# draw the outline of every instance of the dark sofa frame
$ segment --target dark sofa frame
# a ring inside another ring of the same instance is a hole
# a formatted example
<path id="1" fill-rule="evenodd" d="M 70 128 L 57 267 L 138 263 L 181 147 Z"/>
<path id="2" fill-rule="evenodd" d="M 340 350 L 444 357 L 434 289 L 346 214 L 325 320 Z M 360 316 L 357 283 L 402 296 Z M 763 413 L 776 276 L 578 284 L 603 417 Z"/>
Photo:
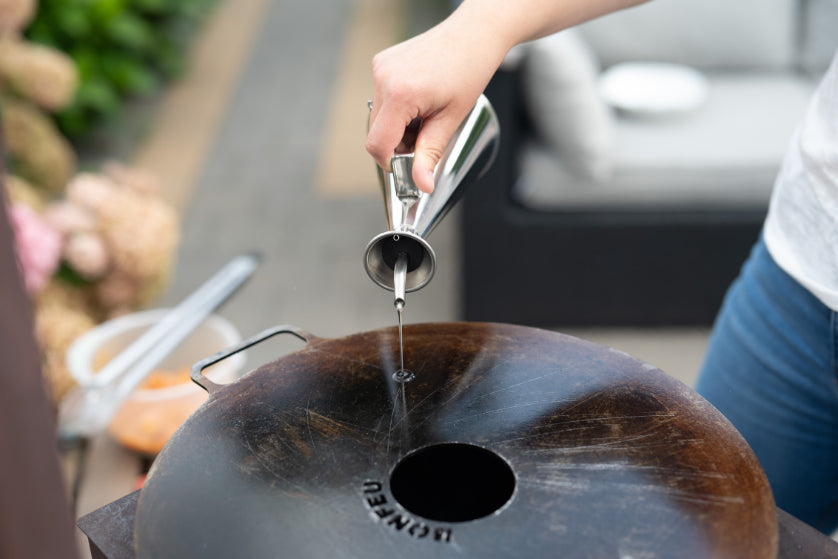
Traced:
<path id="1" fill-rule="evenodd" d="M 519 176 L 518 149 L 525 135 L 532 133 L 523 108 L 518 70 L 500 69 L 485 90 L 498 115 L 501 128 L 500 150 L 491 170 L 466 192 L 461 210 L 462 266 L 462 318 L 472 321 L 497 321 L 547 327 L 593 326 L 711 325 L 724 295 L 758 237 L 765 214 L 765 208 L 675 210 L 618 208 L 565 211 L 534 211 L 512 200 L 511 189 Z"/>

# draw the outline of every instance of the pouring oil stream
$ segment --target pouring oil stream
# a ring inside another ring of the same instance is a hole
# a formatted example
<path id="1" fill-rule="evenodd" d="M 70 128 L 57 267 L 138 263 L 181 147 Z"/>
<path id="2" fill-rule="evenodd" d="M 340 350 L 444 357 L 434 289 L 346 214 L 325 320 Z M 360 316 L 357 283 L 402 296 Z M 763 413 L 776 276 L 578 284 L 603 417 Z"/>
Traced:
<path id="1" fill-rule="evenodd" d="M 394 290 L 394 304 L 397 315 L 399 342 L 399 368 L 392 375 L 399 393 L 394 401 L 394 418 L 400 398 L 402 415 L 406 419 L 405 384 L 415 378 L 413 373 L 405 369 L 403 321 L 406 290 L 415 291 L 425 286 L 433 277 L 436 264 L 435 253 L 425 238 L 458 200 L 463 183 L 471 182 L 484 173 L 494 158 L 499 144 L 499 122 L 489 101 L 482 94 L 470 112 L 452 136 L 434 172 L 434 189 L 432 193 L 421 193 L 412 178 L 412 170 L 416 138 L 422 125 L 419 119 L 412 121 L 405 131 L 402 143 L 391 158 L 389 172 L 380 166 L 376 166 L 387 218 L 388 230 L 375 236 L 368 244 L 364 252 L 364 265 L 369 278 L 381 287 Z M 399 419 L 403 429 L 408 423 Z M 372 101 L 368 101 L 368 107 L 372 112 Z M 408 265 L 411 269 L 408 278 Z"/>
<path id="2" fill-rule="evenodd" d="M 394 269 L 394 304 L 397 314 L 399 339 L 400 359 L 400 368 L 396 375 L 405 375 L 404 358 L 403 333 L 403 312 L 405 305 L 405 288 L 407 272 L 407 254 L 401 253 L 398 257 Z"/>
<path id="3" fill-rule="evenodd" d="M 407 418 L 406 383 L 413 379 L 413 374 L 405 369 L 404 362 L 403 327 L 403 313 L 405 305 L 405 294 L 408 258 L 405 253 L 399 253 L 394 268 L 394 305 L 396 310 L 398 323 L 400 366 L 393 374 L 392 379 L 396 381 L 397 393 L 393 409 L 393 415 L 391 419 L 391 431 L 396 426 L 400 426 L 399 430 L 395 433 L 403 449 L 409 447 L 410 432 Z M 390 438 L 388 434 L 388 451 L 390 446 Z"/>

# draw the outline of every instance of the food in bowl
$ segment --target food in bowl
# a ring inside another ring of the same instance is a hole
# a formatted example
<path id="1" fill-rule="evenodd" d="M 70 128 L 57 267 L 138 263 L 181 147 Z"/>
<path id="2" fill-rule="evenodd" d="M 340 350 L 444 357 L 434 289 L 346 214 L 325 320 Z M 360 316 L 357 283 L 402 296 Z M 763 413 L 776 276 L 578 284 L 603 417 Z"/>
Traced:
<path id="1" fill-rule="evenodd" d="M 240 341 L 242 337 L 232 324 L 218 315 L 210 315 L 171 353 L 151 372 L 142 385 L 128 397 L 109 425 L 108 432 L 122 445 L 143 454 L 156 455 L 179 427 L 206 399 L 207 393 L 191 381 L 189 371 L 193 364 Z M 82 386 L 94 383 L 96 373 L 167 313 L 167 309 L 157 309 L 128 315 L 103 323 L 76 340 L 68 350 L 67 365 L 75 380 Z M 237 354 L 213 367 L 209 373 L 222 384 L 237 379 L 244 362 L 244 355 Z"/>

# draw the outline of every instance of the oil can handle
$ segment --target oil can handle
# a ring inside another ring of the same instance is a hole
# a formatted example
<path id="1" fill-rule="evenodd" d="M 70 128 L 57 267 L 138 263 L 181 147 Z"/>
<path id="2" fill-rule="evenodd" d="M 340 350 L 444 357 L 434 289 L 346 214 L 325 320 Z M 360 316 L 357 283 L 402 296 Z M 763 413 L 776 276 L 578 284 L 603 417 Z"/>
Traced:
<path id="1" fill-rule="evenodd" d="M 191 367 L 190 374 L 192 381 L 200 386 L 210 394 L 223 386 L 212 381 L 203 374 L 203 370 L 233 355 L 249 348 L 279 334 L 290 334 L 307 343 L 316 337 L 301 328 L 290 325 L 279 325 L 267 329 L 243 341 L 236 345 L 221 351 L 196 363 Z"/>

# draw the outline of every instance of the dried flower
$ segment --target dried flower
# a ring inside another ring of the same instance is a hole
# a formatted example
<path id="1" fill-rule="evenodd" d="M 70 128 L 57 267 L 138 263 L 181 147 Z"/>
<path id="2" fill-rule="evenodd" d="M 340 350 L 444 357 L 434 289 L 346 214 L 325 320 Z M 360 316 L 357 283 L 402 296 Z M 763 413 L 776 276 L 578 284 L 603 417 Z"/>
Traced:
<path id="1" fill-rule="evenodd" d="M 114 266 L 132 277 L 143 279 L 157 274 L 160 269 L 167 268 L 178 240 L 178 220 L 175 211 L 159 197 L 141 193 L 118 184 L 105 176 L 83 173 L 76 176 L 68 185 L 67 194 L 69 200 L 92 211 L 98 221 L 98 229 L 110 250 Z"/>
<path id="2" fill-rule="evenodd" d="M 30 104 L 5 98 L 3 102 L 2 132 L 7 153 L 12 159 L 10 168 L 18 175 L 29 181 L 35 186 L 46 189 L 54 193 L 61 193 L 75 169 L 76 157 L 71 145 L 61 134 L 49 118 Z"/>
<path id="3" fill-rule="evenodd" d="M 66 186 L 66 196 L 67 200 L 97 215 L 101 207 L 117 203 L 116 184 L 111 180 L 103 175 L 87 172 L 83 172 L 74 176 Z"/>
<path id="4" fill-rule="evenodd" d="M 80 231 L 69 236 L 66 241 L 63 252 L 64 260 L 74 271 L 86 280 L 95 280 L 101 278 L 107 272 L 109 263 L 108 251 L 102 238 L 97 233 Z"/>
<path id="5" fill-rule="evenodd" d="M 94 289 L 103 314 L 109 315 L 116 309 L 135 307 L 147 302 L 158 293 L 168 277 L 179 237 L 179 224 L 176 212 L 157 195 L 149 193 L 147 189 L 137 189 L 125 185 L 122 181 L 137 185 L 141 173 L 126 167 L 109 166 L 113 178 L 95 173 L 80 173 L 71 180 L 67 188 L 67 201 L 90 212 L 96 222 L 96 231 L 103 241 L 108 257 L 108 272 L 96 285 Z M 145 184 L 152 179 L 144 179 Z"/>
<path id="6" fill-rule="evenodd" d="M 111 250 L 114 266 L 134 277 L 144 279 L 153 277 L 161 270 L 168 267 L 179 237 L 177 217 L 173 209 L 159 199 L 140 195 L 124 188 L 120 194 L 118 203 L 100 208 L 101 232 Z"/>
<path id="7" fill-rule="evenodd" d="M 35 309 L 35 335 L 43 355 L 44 375 L 53 401 L 56 405 L 75 383 L 66 367 L 65 356 L 68 349 L 74 340 L 94 326 L 95 322 L 87 313 L 74 307 L 47 303 L 39 303 Z"/>
<path id="8" fill-rule="evenodd" d="M 74 285 L 58 279 L 54 277 L 44 288 L 35 295 L 34 299 L 36 308 L 57 307 L 69 308 L 92 317 L 95 315 L 91 312 L 92 304 L 92 298 L 89 287 Z"/>
<path id="9" fill-rule="evenodd" d="M 94 232 L 97 228 L 97 223 L 94 214 L 86 208 L 67 200 L 61 200 L 47 205 L 44 212 L 44 217 L 53 227 L 66 236 L 76 232 Z"/>
<path id="10" fill-rule="evenodd" d="M 177 214 L 157 193 L 159 189 L 150 187 L 155 181 L 150 175 L 119 165 L 108 165 L 109 175 L 85 172 L 77 174 L 68 181 L 64 200 L 49 203 L 44 212 L 45 219 L 63 240 L 62 255 L 67 266 L 88 282 L 72 285 L 54 278 L 36 298 L 38 334 L 45 365 L 45 375 L 54 397 L 60 398 L 72 383 L 63 361 L 64 353 L 75 335 L 100 320 L 133 311 L 152 300 L 162 289 L 169 277 L 179 237 L 179 222 Z"/>
<path id="11" fill-rule="evenodd" d="M 22 204 L 14 203 L 8 208 L 10 220 L 15 236 L 15 246 L 26 289 L 30 293 L 36 293 L 45 286 L 58 267 L 61 252 L 62 240 L 61 235 L 33 210 Z"/>
<path id="12" fill-rule="evenodd" d="M 105 314 L 109 315 L 116 309 L 130 308 L 135 305 L 139 298 L 140 288 L 140 284 L 138 280 L 121 271 L 117 270 L 109 274 L 96 284 L 94 290 L 98 301 L 104 308 Z"/>
<path id="13" fill-rule="evenodd" d="M 9 201 L 24 204 L 37 211 L 42 211 L 46 204 L 45 198 L 41 192 L 23 179 L 14 175 L 7 174 L 3 179 L 5 190 Z"/>
<path id="14" fill-rule="evenodd" d="M 22 97 L 30 100 L 41 107 L 52 112 L 67 106 L 73 100 L 78 84 L 78 72 L 74 61 L 67 54 L 52 48 L 11 38 L 5 38 L 0 41 L 0 78 L 4 87 Z"/>

